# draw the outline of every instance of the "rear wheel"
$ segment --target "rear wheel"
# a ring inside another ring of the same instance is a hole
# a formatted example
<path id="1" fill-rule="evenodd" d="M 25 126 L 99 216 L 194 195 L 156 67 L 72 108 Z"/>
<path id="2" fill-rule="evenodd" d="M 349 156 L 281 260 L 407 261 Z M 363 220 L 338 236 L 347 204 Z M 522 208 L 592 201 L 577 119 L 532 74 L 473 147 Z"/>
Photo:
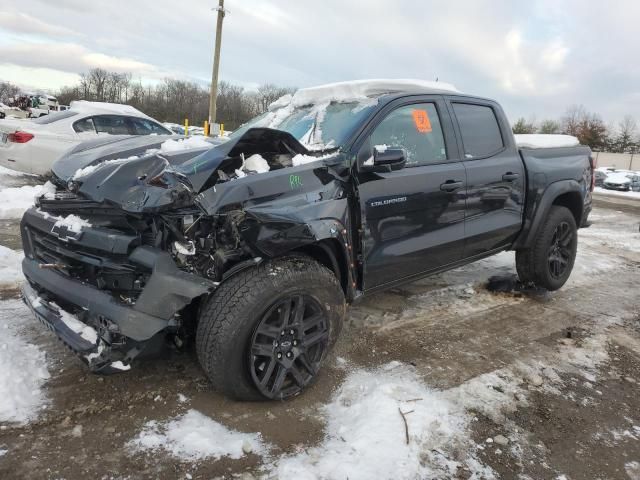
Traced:
<path id="1" fill-rule="evenodd" d="M 552 206 L 546 221 L 538 232 L 531 248 L 516 251 L 516 267 L 520 280 L 526 283 L 531 283 L 549 290 L 556 290 L 562 287 L 569 278 L 574 264 L 577 251 L 577 227 L 572 213 L 566 207 Z"/>
<path id="2" fill-rule="evenodd" d="M 196 339 L 197 352 L 201 365 L 216 388 L 227 395 L 240 400 L 282 399 L 296 395 L 315 381 L 323 360 L 337 339 L 345 311 L 345 299 L 339 284 L 332 272 L 308 257 L 290 257 L 276 260 L 236 275 L 222 284 L 201 310 Z"/>

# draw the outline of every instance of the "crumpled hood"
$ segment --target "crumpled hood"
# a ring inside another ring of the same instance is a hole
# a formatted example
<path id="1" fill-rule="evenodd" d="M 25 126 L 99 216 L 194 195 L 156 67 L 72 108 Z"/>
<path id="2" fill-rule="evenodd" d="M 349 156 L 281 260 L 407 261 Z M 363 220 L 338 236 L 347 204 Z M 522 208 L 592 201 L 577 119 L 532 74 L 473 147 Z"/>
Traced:
<path id="1" fill-rule="evenodd" d="M 194 197 L 203 189 L 212 176 L 225 160 L 230 160 L 242 154 L 248 157 L 256 153 L 275 152 L 295 154 L 306 154 L 309 152 L 290 133 L 264 128 L 253 128 L 237 139 L 231 139 L 196 156 L 188 156 L 188 151 L 174 155 L 157 152 L 138 159 L 122 161 L 106 161 L 94 171 L 79 179 L 79 193 L 97 202 L 107 202 L 118 206 L 124 210 L 135 213 L 156 211 L 183 207 L 193 204 Z"/>

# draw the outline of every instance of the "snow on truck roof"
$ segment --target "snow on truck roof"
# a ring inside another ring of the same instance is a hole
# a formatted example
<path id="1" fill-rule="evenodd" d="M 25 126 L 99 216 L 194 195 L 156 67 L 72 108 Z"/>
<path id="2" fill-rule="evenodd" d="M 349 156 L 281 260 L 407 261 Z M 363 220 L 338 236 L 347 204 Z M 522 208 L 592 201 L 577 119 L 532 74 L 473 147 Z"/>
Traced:
<path id="1" fill-rule="evenodd" d="M 449 92 L 460 93 L 456 87 L 448 83 L 409 79 L 371 79 L 340 82 L 305 88 L 297 90 L 293 95 L 285 95 L 268 106 L 271 111 L 290 105 L 294 107 L 331 102 L 362 102 L 374 96 L 391 93 L 411 92 L 438 93 Z"/>
<path id="2" fill-rule="evenodd" d="M 537 149 L 538 148 L 550 148 L 571 147 L 578 146 L 580 143 L 576 137 L 568 135 L 554 134 L 516 134 L 514 136 L 517 147 Z"/>

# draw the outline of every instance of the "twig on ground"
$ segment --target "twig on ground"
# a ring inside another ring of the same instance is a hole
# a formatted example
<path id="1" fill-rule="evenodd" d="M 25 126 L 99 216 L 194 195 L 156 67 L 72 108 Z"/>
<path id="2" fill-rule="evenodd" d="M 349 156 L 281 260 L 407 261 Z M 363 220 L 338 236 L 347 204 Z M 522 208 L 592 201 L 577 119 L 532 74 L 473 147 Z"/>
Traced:
<path id="1" fill-rule="evenodd" d="M 408 424 L 405 416 L 413 412 L 415 410 L 413 410 L 406 412 L 402 412 L 402 411 L 399 406 L 398 408 L 399 412 L 403 420 L 405 428 L 405 432 L 406 442 L 407 446 L 409 443 L 409 437 Z"/>

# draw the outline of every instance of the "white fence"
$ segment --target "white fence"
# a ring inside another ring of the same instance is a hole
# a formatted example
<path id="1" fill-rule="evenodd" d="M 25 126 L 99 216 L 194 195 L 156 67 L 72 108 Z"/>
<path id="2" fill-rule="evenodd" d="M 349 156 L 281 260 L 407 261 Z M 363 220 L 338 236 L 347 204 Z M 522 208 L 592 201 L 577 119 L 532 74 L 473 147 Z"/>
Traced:
<path id="1" fill-rule="evenodd" d="M 598 168 L 599 167 L 614 167 L 618 169 L 622 169 L 640 171 L 640 154 L 626 154 L 602 152 L 594 152 Z"/>

